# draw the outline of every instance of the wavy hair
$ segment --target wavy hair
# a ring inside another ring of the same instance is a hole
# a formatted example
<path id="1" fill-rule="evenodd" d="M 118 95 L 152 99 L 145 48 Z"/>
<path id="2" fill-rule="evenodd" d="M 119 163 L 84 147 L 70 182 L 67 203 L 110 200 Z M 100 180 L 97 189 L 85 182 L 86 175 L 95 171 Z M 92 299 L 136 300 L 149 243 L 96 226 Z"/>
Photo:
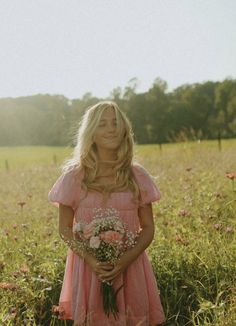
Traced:
<path id="1" fill-rule="evenodd" d="M 93 190 L 101 192 L 106 198 L 113 192 L 120 192 L 129 189 L 133 192 L 135 200 L 139 195 L 139 189 L 133 175 L 131 167 L 133 159 L 133 148 L 134 144 L 132 127 L 130 122 L 124 113 L 120 109 L 116 103 L 112 101 L 101 101 L 96 104 L 87 108 L 80 122 L 78 130 L 75 136 L 76 140 L 76 145 L 72 154 L 72 157 L 63 162 L 62 169 L 63 174 L 74 169 L 77 175 L 82 169 L 84 172 L 84 177 L 81 182 L 82 188 L 88 192 L 88 190 Z M 100 121 L 102 114 L 105 109 L 110 107 L 114 108 L 116 117 L 118 134 L 124 133 L 124 135 L 120 145 L 117 151 L 116 159 L 103 161 L 111 166 L 115 175 L 115 184 L 105 185 L 99 184 L 96 180 L 99 164 L 98 156 L 93 137 Z"/>

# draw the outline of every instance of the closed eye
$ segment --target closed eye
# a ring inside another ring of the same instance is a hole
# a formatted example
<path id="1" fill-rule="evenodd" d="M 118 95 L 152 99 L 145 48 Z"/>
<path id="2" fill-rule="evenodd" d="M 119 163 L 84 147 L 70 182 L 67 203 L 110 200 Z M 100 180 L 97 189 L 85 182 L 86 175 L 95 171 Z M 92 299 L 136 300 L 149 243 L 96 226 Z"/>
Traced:
<path id="1" fill-rule="evenodd" d="M 106 123 L 101 123 L 97 126 L 100 127 L 105 127 L 106 125 Z M 113 126 L 117 126 L 117 122 L 115 120 L 112 124 Z"/>

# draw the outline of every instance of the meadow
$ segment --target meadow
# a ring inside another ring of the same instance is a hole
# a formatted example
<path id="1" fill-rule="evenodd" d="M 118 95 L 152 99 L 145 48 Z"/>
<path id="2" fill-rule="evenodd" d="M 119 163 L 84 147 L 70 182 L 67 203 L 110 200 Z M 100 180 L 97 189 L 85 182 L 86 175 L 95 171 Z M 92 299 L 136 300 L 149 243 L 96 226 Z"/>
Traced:
<path id="1" fill-rule="evenodd" d="M 154 270 L 161 296 L 161 300 L 167 317 L 167 325 L 185 326 L 196 325 L 232 326 L 236 324 L 235 268 L 236 188 L 233 172 L 236 172 L 236 140 L 223 140 L 221 152 L 216 141 L 188 142 L 175 144 L 153 145 L 139 145 L 135 147 L 135 157 L 154 177 L 162 195 L 161 201 L 153 204 L 155 224 L 155 238 L 147 250 Z M 56 207 L 49 203 L 47 197 L 49 190 L 60 174 L 60 163 L 73 152 L 71 148 L 51 147 L 0 147 L 0 221 L 1 225 L 0 276 L 0 325 L 72 325 L 71 321 L 60 321 L 53 307 L 57 305 L 63 278 L 67 251 L 67 247 L 58 235 L 58 213 Z"/>

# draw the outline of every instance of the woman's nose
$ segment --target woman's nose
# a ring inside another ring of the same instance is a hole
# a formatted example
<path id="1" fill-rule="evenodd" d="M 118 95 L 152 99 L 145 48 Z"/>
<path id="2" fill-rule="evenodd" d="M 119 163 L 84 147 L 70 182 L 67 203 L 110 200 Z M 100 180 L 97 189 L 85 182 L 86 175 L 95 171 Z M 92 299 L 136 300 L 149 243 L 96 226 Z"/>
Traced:
<path id="1" fill-rule="evenodd" d="M 116 126 L 112 124 L 109 124 L 107 127 L 107 131 L 112 132 L 112 133 L 116 130 Z"/>

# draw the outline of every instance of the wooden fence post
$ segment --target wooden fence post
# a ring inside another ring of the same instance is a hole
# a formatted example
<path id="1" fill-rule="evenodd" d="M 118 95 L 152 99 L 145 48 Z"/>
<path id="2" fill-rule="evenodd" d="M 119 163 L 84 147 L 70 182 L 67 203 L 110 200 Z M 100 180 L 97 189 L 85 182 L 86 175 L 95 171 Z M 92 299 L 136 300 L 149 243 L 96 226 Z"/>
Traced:
<path id="1" fill-rule="evenodd" d="M 6 158 L 5 163 L 5 168 L 8 173 L 10 169 L 9 166 L 8 160 Z"/>
<path id="2" fill-rule="evenodd" d="M 218 135 L 218 150 L 221 151 L 222 150 L 221 141 L 221 133 L 219 130 Z"/>
<path id="3" fill-rule="evenodd" d="M 54 153 L 53 158 L 54 165 L 57 165 L 57 157 Z"/>

